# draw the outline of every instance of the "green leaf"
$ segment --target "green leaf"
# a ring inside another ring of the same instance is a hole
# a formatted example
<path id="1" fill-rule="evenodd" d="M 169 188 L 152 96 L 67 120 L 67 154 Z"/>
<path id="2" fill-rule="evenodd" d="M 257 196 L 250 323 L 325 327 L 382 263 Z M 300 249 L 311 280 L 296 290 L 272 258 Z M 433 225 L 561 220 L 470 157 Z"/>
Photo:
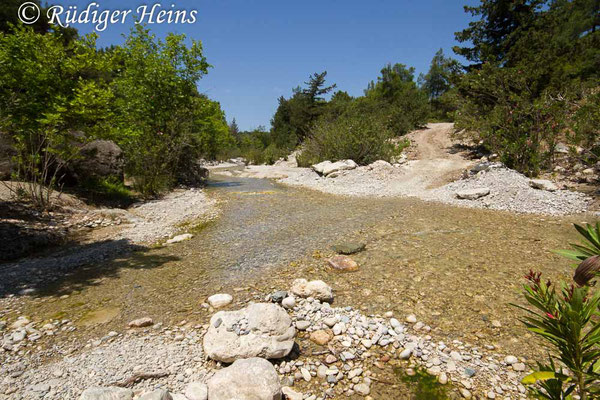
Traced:
<path id="1" fill-rule="evenodd" d="M 557 374 L 553 371 L 538 371 L 524 377 L 521 382 L 523 384 L 534 384 L 540 381 L 545 381 L 551 379 L 557 379 Z"/>

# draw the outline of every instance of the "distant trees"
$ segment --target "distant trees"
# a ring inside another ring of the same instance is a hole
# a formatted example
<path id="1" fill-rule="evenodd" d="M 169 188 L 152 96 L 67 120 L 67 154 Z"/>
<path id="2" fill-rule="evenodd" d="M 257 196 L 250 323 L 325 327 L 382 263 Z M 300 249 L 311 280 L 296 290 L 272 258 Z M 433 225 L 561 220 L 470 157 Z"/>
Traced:
<path id="1" fill-rule="evenodd" d="M 559 139 L 586 146 L 590 160 L 600 156 L 599 130 L 584 122 L 587 118 L 598 118 L 589 110 L 599 107 L 600 57 L 599 2 L 595 0 L 522 0 L 517 2 L 505 0 L 483 0 L 479 7 L 466 7 L 466 11 L 481 19 L 470 23 L 468 28 L 456 34 L 456 39 L 469 45 L 454 48 L 457 53 L 467 58 L 471 63 L 465 67 L 467 72 L 457 85 L 459 97 L 458 127 L 466 129 L 477 140 L 483 140 L 484 145 L 501 156 L 502 160 L 510 166 L 530 175 L 536 175 L 540 169 L 551 165 L 554 144 Z"/>
<path id="2" fill-rule="evenodd" d="M 419 85 L 424 90 L 428 97 L 431 106 L 432 114 L 435 118 L 446 120 L 453 120 L 455 111 L 457 106 L 455 86 L 461 76 L 462 70 L 460 65 L 457 60 L 444 56 L 443 50 L 439 49 L 436 53 L 431 62 L 430 67 L 427 73 L 419 77 Z"/>

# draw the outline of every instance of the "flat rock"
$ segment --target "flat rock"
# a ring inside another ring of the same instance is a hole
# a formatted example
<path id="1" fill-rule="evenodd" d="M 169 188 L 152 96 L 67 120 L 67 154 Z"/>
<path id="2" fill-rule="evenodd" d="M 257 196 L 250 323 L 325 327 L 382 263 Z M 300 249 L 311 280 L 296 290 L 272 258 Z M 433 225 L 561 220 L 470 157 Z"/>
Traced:
<path id="1" fill-rule="evenodd" d="M 216 372 L 214 376 L 208 381 L 208 391 L 210 394 L 210 400 L 230 400 L 234 399 L 263 400 L 282 400 L 282 390 L 278 375 L 273 366 L 270 362 L 262 358 L 255 358 L 237 360 L 230 366 Z"/>
<path id="2" fill-rule="evenodd" d="M 225 306 L 231 303 L 233 299 L 231 295 L 223 293 L 218 293 L 220 294 L 215 294 L 211 296 L 207 299 L 207 301 L 212 307 L 216 308 L 220 308 Z"/>
<path id="3" fill-rule="evenodd" d="M 147 317 L 143 317 L 129 322 L 128 325 L 131 328 L 136 328 L 147 327 L 153 325 L 153 321 L 151 318 Z"/>
<path id="4" fill-rule="evenodd" d="M 184 234 L 178 235 L 166 241 L 167 244 L 172 244 L 184 241 L 193 238 L 193 235 L 188 233 Z"/>
<path id="5" fill-rule="evenodd" d="M 558 188 L 553 182 L 552 182 L 548 180 L 540 179 L 532 179 L 529 181 L 529 185 L 533 188 L 553 192 L 559 189 Z"/>
<path id="6" fill-rule="evenodd" d="M 290 291 L 295 295 L 303 298 L 312 297 L 318 300 L 327 302 L 331 302 L 333 299 L 333 291 L 331 287 L 321 280 L 306 281 L 306 279 L 296 279 L 292 284 Z"/>
<path id="7" fill-rule="evenodd" d="M 364 250 L 366 246 L 364 243 L 358 242 L 354 242 L 350 241 L 348 242 L 344 242 L 336 244 L 332 246 L 332 250 L 340 254 L 349 255 L 354 254 L 360 252 Z"/>
<path id="8" fill-rule="evenodd" d="M 358 264 L 351 258 L 347 256 L 343 255 L 338 255 L 331 258 L 327 260 L 328 264 L 333 268 L 337 270 L 346 271 L 355 271 L 359 269 Z"/>
<path id="9" fill-rule="evenodd" d="M 352 160 L 339 160 L 341 161 L 334 162 L 328 161 L 324 161 L 320 163 L 312 165 L 311 168 L 320 175 L 327 176 L 335 172 L 339 172 L 339 171 L 355 169 L 358 165 Z"/>
<path id="10" fill-rule="evenodd" d="M 254 357 L 275 358 L 282 358 L 289 354 L 294 344 L 294 339 L 296 331 L 288 314 L 281 306 L 271 303 L 256 303 L 235 311 L 220 311 L 213 315 L 210 321 L 209 328 L 204 338 L 204 350 L 209 357 L 215 360 L 229 363 L 239 359 Z"/>
<path id="11" fill-rule="evenodd" d="M 122 388 L 116 387 L 109 387 L 105 388 L 91 388 L 84 390 L 84 391 L 79 398 L 79 400 L 131 400 L 133 397 L 133 391 L 129 389 Z"/>
<path id="12" fill-rule="evenodd" d="M 490 194 L 490 189 L 488 188 L 476 188 L 474 189 L 469 189 L 461 190 L 456 192 L 456 196 L 461 199 L 473 200 L 486 196 Z"/>

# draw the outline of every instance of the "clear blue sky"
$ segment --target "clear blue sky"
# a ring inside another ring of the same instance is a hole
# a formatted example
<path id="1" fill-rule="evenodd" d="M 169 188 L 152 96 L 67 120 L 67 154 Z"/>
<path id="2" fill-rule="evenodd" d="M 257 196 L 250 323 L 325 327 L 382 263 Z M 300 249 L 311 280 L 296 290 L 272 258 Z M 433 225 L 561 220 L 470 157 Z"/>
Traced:
<path id="1" fill-rule="evenodd" d="M 199 90 L 221 103 L 229 122 L 234 117 L 241 129 L 250 129 L 260 125 L 269 126 L 279 96 L 290 96 L 292 88 L 303 83 L 312 72 L 328 71 L 328 81 L 355 96 L 360 95 L 370 80 L 376 79 L 380 69 L 387 63 L 399 62 L 415 67 L 417 73 L 426 72 L 432 57 L 442 47 L 447 55 L 451 55 L 455 32 L 467 26 L 471 17 L 462 11 L 465 4 L 476 5 L 478 0 L 414 0 L 409 1 L 389 0 L 300 1 L 278 0 L 189 0 L 169 1 L 155 0 L 168 8 L 172 3 L 179 9 L 198 10 L 197 23 L 190 25 L 172 24 L 152 25 L 151 30 L 161 37 L 168 32 L 184 33 L 189 37 L 202 40 L 207 60 L 215 67 L 198 83 Z M 122 33 L 128 32 L 130 26 L 111 25 L 103 32 L 99 32 L 99 46 L 123 43 Z M 102 9 L 134 9 L 141 4 L 153 5 L 154 1 L 96 0 Z M 54 0 L 50 4 L 75 5 L 82 9 L 92 0 Z M 92 25 L 73 25 L 83 33 L 92 32 Z"/>

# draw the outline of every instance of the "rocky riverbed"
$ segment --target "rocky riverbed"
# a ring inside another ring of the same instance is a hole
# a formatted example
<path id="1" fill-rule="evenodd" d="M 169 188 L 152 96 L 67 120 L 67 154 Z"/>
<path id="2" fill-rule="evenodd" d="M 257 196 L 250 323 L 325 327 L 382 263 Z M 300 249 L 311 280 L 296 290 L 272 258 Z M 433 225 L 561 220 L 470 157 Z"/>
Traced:
<path id="1" fill-rule="evenodd" d="M 70 320 L 42 326 L 22 317 L 5 328 L 1 374 L 5 399 L 81 399 L 109 400 L 108 393 L 89 388 L 109 388 L 127 398 L 167 398 L 165 393 L 171 393 L 173 399 L 196 400 L 203 397 L 194 397 L 195 390 L 206 393 L 203 384 L 208 384 L 208 399 L 226 399 L 237 378 L 221 374 L 214 380 L 215 371 L 229 371 L 218 361 L 224 357 L 229 361 L 256 356 L 270 358 L 278 380 L 245 388 L 248 396 L 267 391 L 289 399 L 371 398 L 393 393 L 400 384 L 398 374 L 415 375 L 419 369 L 436 378 L 440 385 L 450 385 L 449 392 L 462 397 L 518 399 L 527 397 L 519 379 L 529 368 L 524 361 L 512 355 L 498 353 L 492 344 L 477 346 L 457 340 L 446 342 L 434 340 L 430 335 L 431 327 L 419 321 L 415 315 L 396 316 L 390 310 L 383 315 L 368 315 L 350 306 L 332 306 L 334 291 L 322 281 L 295 280 L 289 290 L 273 292 L 262 299 L 263 303 L 250 302 L 246 314 L 214 313 L 209 324 L 197 325 L 184 321 L 174 326 L 165 326 L 148 318 L 132 321 L 129 328 L 121 332 L 109 331 L 103 336 L 80 344 L 64 345 L 54 351 L 64 356 L 55 361 L 40 364 L 31 356 L 41 335 L 52 335 L 70 330 Z M 264 340 L 275 335 L 273 328 L 279 324 L 288 325 L 293 334 L 286 339 L 298 343 L 281 351 L 265 351 Z M 223 328 L 225 333 L 233 326 L 230 340 L 222 335 L 207 339 L 206 334 Z M 249 328 L 243 328 L 243 320 L 251 320 Z M 226 341 L 216 354 L 214 348 L 221 346 L 220 340 Z M 260 371 L 258 380 L 270 371 Z M 203 304 L 209 311 L 214 312 L 210 304 Z M 131 388 L 129 392 L 116 386 Z"/>

